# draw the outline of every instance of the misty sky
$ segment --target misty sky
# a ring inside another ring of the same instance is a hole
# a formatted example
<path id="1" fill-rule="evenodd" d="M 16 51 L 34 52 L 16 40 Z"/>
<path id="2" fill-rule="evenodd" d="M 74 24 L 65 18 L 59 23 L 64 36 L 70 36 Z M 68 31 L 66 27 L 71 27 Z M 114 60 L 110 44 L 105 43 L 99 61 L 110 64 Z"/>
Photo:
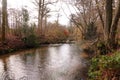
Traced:
<path id="1" fill-rule="evenodd" d="M 71 10 L 69 10 L 67 5 L 65 4 L 67 3 L 61 2 L 58 3 L 53 5 L 49 5 L 49 6 L 51 10 L 52 11 L 56 11 L 56 10 L 60 12 L 55 12 L 48 13 L 52 16 L 48 18 L 48 21 L 53 22 L 58 19 L 56 18 L 58 14 L 59 13 L 60 14 L 59 23 L 65 25 L 67 25 L 69 22 L 69 18 L 68 18 L 72 11 L 72 13 L 75 13 L 74 8 L 73 10 L 71 6 L 69 6 Z M 37 16 L 37 10 L 34 8 L 36 8 L 32 2 L 35 0 L 8 0 L 8 7 L 11 8 L 16 8 L 20 9 L 25 6 L 27 6 L 28 11 L 29 10 L 31 18 L 32 16 L 31 20 L 32 22 L 32 20 L 35 21 L 33 18 L 35 16 Z"/>

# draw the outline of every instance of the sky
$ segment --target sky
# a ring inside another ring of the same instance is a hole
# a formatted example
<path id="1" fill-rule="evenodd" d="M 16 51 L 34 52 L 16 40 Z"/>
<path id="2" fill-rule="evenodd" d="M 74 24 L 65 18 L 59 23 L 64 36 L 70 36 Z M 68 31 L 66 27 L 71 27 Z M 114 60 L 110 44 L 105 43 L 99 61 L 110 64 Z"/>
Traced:
<path id="1" fill-rule="evenodd" d="M 59 19 L 59 23 L 63 25 L 68 25 L 69 23 L 69 16 L 71 13 L 75 13 L 75 11 L 70 5 L 65 5 L 67 4 L 64 2 L 60 2 L 62 1 L 58 2 L 57 4 L 53 5 L 49 5 L 50 8 L 52 12 L 48 14 L 52 15 L 48 18 L 49 23 L 50 22 L 55 22 L 53 21 L 57 20 L 57 15 L 59 14 L 60 15 Z M 37 15 L 37 10 L 35 8 L 34 4 L 32 2 L 35 0 L 8 0 L 8 7 L 11 8 L 16 8 L 21 9 L 21 7 L 27 6 L 27 8 L 29 11 L 31 17 L 31 21 L 36 21 L 32 18 L 35 18 L 33 17 Z M 71 8 L 69 9 L 68 10 L 68 6 Z M 56 10 L 60 12 L 55 12 Z"/>

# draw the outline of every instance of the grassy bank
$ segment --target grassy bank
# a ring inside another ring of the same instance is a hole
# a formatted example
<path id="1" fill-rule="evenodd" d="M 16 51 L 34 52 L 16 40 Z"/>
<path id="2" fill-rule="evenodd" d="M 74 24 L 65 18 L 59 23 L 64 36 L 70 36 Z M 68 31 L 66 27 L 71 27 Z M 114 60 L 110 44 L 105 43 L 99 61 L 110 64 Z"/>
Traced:
<path id="1" fill-rule="evenodd" d="M 92 56 L 92 58 L 90 60 L 90 66 L 88 72 L 88 80 L 120 80 L 120 49 L 118 45 L 117 49 L 113 50 L 110 52 L 108 52 L 108 50 L 106 54 L 106 48 L 105 48 L 101 45 L 99 44 L 101 43 L 97 43 L 96 47 L 94 47 L 95 45 L 90 47 L 93 47 L 88 49 L 92 50 L 91 49 L 94 51 L 94 56 Z"/>
<path id="2" fill-rule="evenodd" d="M 119 80 L 120 78 L 120 51 L 115 52 L 114 54 L 108 55 L 102 55 L 95 57 L 91 59 L 91 67 L 90 65 L 88 76 L 89 74 L 89 80 Z"/>

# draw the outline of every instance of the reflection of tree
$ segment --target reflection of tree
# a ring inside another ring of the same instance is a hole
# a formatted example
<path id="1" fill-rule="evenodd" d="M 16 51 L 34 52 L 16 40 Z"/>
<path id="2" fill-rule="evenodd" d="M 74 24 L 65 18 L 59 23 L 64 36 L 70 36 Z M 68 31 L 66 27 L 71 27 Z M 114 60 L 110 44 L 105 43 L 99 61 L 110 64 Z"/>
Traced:
<path id="1" fill-rule="evenodd" d="M 7 61 L 7 58 L 4 58 L 2 59 L 3 61 L 4 66 L 3 64 L 4 68 L 4 72 L 2 73 L 3 75 L 2 76 L 2 80 L 14 80 L 14 77 L 12 73 L 10 75 L 9 73 Z"/>
<path id="2" fill-rule="evenodd" d="M 6 58 L 3 58 L 4 68 L 5 71 L 7 71 L 7 65 Z"/>
<path id="3" fill-rule="evenodd" d="M 45 53 L 47 53 L 45 49 L 40 49 L 39 52 L 40 56 L 39 54 L 40 62 L 40 64 L 44 67 L 45 67 L 46 57 L 47 59 L 47 54 Z"/>
<path id="4" fill-rule="evenodd" d="M 33 65 L 34 64 L 35 56 L 35 50 L 31 50 L 26 52 L 25 53 L 22 57 L 22 61 L 23 59 L 26 65 L 28 61 L 30 64 L 27 65 Z"/>
<path id="5" fill-rule="evenodd" d="M 37 49 L 36 52 L 35 62 L 35 66 L 37 66 L 37 69 L 39 73 L 38 72 L 38 76 L 40 76 L 40 79 L 45 80 L 46 80 L 45 77 L 47 77 L 45 68 L 46 66 L 46 65 L 47 52 L 46 51 L 48 50 L 44 49 Z"/>

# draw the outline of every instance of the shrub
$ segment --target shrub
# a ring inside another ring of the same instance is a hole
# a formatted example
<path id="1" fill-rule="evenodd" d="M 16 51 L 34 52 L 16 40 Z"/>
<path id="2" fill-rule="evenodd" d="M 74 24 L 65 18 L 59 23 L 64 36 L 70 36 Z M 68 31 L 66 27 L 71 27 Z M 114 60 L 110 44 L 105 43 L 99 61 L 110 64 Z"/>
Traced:
<path id="1" fill-rule="evenodd" d="M 27 30 L 27 34 L 24 34 L 24 37 L 22 39 L 24 42 L 26 46 L 26 47 L 30 48 L 28 47 L 34 47 L 38 46 L 37 36 L 35 35 L 34 28 L 33 27 L 29 27 Z"/>
<path id="2" fill-rule="evenodd" d="M 110 56 L 104 55 L 97 57 L 91 59 L 91 65 L 88 72 L 89 80 L 112 80 L 112 78 L 116 76 L 120 71 L 119 68 L 120 70 L 120 52 L 115 53 L 114 55 Z"/>
<path id="3" fill-rule="evenodd" d="M 61 26 L 57 27 L 59 26 L 49 26 L 46 32 L 45 33 L 45 40 L 44 38 L 45 43 L 57 43 L 66 41 L 68 36 L 67 29 Z M 66 29 L 66 33 L 65 31 Z"/>
<path id="4" fill-rule="evenodd" d="M 27 48 L 28 47 L 35 47 L 39 44 L 37 44 L 37 40 L 36 36 L 32 34 L 33 35 L 26 36 L 23 40 Z"/>

